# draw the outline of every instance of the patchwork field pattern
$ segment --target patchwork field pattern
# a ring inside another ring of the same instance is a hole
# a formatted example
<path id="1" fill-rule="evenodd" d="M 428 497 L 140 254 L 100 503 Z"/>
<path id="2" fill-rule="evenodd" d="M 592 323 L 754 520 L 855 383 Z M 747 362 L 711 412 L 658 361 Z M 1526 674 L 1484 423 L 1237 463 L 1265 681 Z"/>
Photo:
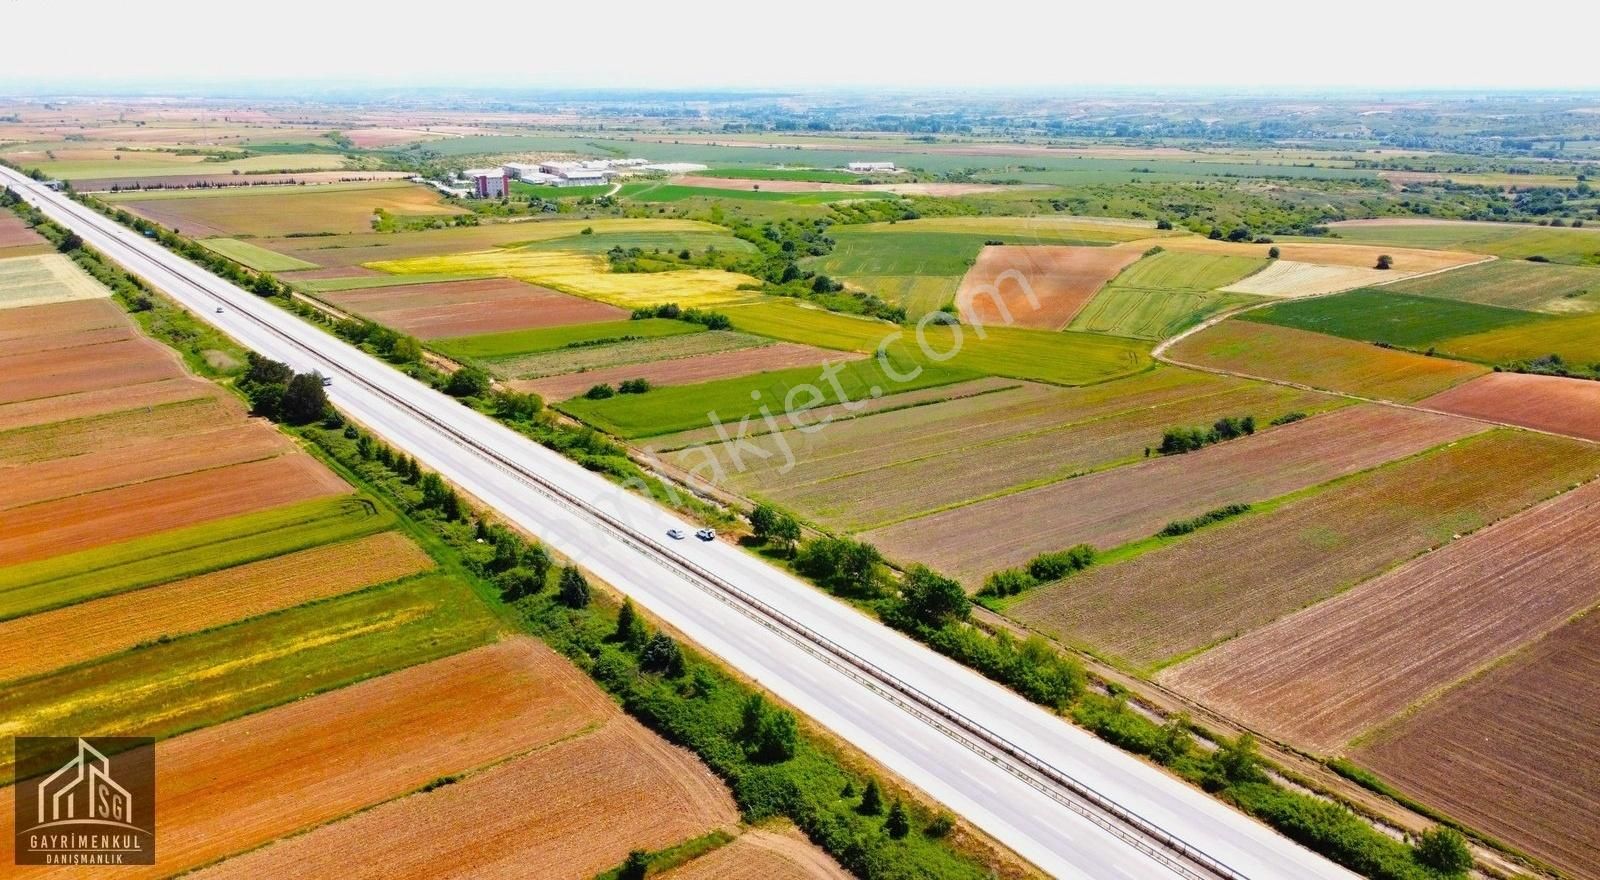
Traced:
<path id="1" fill-rule="evenodd" d="M 1456 221 L 1435 221 L 1405 218 L 1368 221 L 1357 221 L 1329 224 L 1343 238 L 1359 241 L 1382 243 L 1386 247 L 1391 245 L 1456 249 L 1520 260 L 1532 256 L 1542 256 L 1560 263 L 1600 262 L 1600 230 L 1542 227 L 1523 224 L 1509 224 Z"/>
<path id="2" fill-rule="evenodd" d="M 530 639 L 514 639 L 425 664 L 157 744 L 157 760 L 163 769 L 156 807 L 163 831 L 157 866 L 121 869 L 130 877 L 159 877 L 195 868 L 408 793 L 441 776 L 476 769 L 511 754 L 548 745 L 615 716 L 619 710 L 567 661 Z M 40 876 L 93 876 L 93 869 L 38 868 Z M 13 798 L 5 797 L 0 816 L 9 820 Z M 374 753 L 390 756 L 382 761 L 369 760 Z"/>
<path id="3" fill-rule="evenodd" d="M 778 832 L 763 830 L 749 830 L 732 842 L 662 875 L 663 880 L 847 880 L 851 875 L 807 840 L 798 831 Z"/>
<path id="4" fill-rule="evenodd" d="M 1498 260 L 1493 262 L 1417 279 L 1402 281 L 1385 288 L 1393 292 L 1556 314 L 1584 313 L 1600 310 L 1600 268 L 1542 264 L 1516 260 Z"/>
<path id="5" fill-rule="evenodd" d="M 299 259 L 276 253 L 248 242 L 229 238 L 211 238 L 198 241 L 207 249 L 233 260 L 249 268 L 265 272 L 279 272 L 314 269 L 315 265 Z"/>
<path id="6" fill-rule="evenodd" d="M 442 201 L 437 190 L 408 182 L 380 182 L 367 184 L 339 184 L 322 186 L 203 189 L 134 194 L 113 200 L 121 207 L 191 238 L 226 238 L 370 232 L 376 210 L 399 216 L 453 215 L 467 212 Z M 257 245 L 289 259 L 278 247 L 260 241 Z M 313 259 L 306 262 L 322 265 Z"/>
<path id="7" fill-rule="evenodd" d="M 80 270 L 70 258 L 60 253 L 0 259 L 0 309 L 6 309 L 88 299 L 107 298 L 111 292 Z"/>
<path id="8" fill-rule="evenodd" d="M 1265 261 L 1240 256 L 1168 251 L 1145 257 L 1123 271 L 1082 309 L 1069 325 L 1071 329 L 1148 339 L 1164 339 L 1200 322 L 1219 311 L 1263 300 L 1258 296 L 1214 292 L 1219 288 L 1234 283 L 1267 265 Z"/>
<path id="9" fill-rule="evenodd" d="M 1487 372 L 1482 366 L 1399 351 L 1296 329 L 1230 319 L 1188 337 L 1169 349 L 1167 355 L 1177 362 L 1382 399 L 1410 402 L 1434 394 Z"/>
<path id="10" fill-rule="evenodd" d="M 988 246 L 980 252 L 974 265 L 963 277 L 955 304 L 965 323 L 1057 330 L 1064 328 L 1105 283 L 1140 257 L 1136 252 L 1112 248 L 1059 246 Z"/>
<path id="11" fill-rule="evenodd" d="M 498 375 L 509 378 L 534 379 L 570 373 L 742 350 L 772 344 L 769 339 L 731 331 L 694 332 L 600 344 L 581 345 L 502 358 L 485 362 Z"/>
<path id="12" fill-rule="evenodd" d="M 512 279 L 492 278 L 474 280 L 381 287 L 318 294 L 321 298 L 343 310 L 354 312 L 398 331 L 427 339 L 497 333 L 513 330 L 625 319 L 628 315 L 622 309 Z"/>
<path id="13" fill-rule="evenodd" d="M 1338 403 L 1325 395 L 1177 370 L 1158 371 L 1076 390 L 1034 385 L 858 418 L 811 433 L 793 429 L 754 442 L 773 455 L 763 460 L 717 445 L 672 456 L 682 466 L 706 473 L 702 459 L 714 455 L 726 486 L 742 493 L 774 500 L 828 526 L 847 531 L 867 530 L 969 501 L 1045 484 L 1111 464 L 1139 459 L 1144 449 L 1159 443 L 1163 429 L 1180 424 L 1210 424 L 1222 415 L 1255 413 L 1263 423 L 1284 412 L 1317 410 Z M 793 466 L 778 441 L 792 450 Z"/>
<path id="14" fill-rule="evenodd" d="M 1380 342 L 1413 349 L 1424 348 L 1449 337 L 1489 331 L 1547 320 L 1541 316 L 1520 310 L 1397 293 L 1384 289 L 1362 289 L 1307 301 L 1283 303 L 1248 312 L 1239 319 L 1333 335 L 1361 342 Z"/>
<path id="15" fill-rule="evenodd" d="M 20 218 L 9 212 L 0 215 L 0 249 L 5 249 L 35 245 L 45 243 L 45 240 L 24 223 Z"/>
<path id="16" fill-rule="evenodd" d="M 1449 691 L 1432 704 L 1361 745 L 1354 756 L 1403 791 L 1488 834 L 1581 877 L 1600 873 L 1600 843 L 1589 830 L 1600 826 L 1600 806 L 1593 783 L 1600 742 L 1600 652 L 1600 615 L 1593 611 L 1566 624 L 1496 668 Z"/>
<path id="17" fill-rule="evenodd" d="M 1265 269 L 1247 278 L 1223 288 L 1223 292 L 1250 294 L 1279 298 L 1291 298 L 1313 296 L 1361 287 L 1388 280 L 1395 276 L 1374 268 L 1316 264 L 1280 259 L 1271 262 Z"/>
<path id="18" fill-rule="evenodd" d="M 196 876 L 206 878 L 251 878 L 289 874 L 311 878 L 455 878 L 536 876 L 553 880 L 586 880 L 621 862 L 632 848 L 659 849 L 738 822 L 738 809 L 716 778 L 688 752 L 668 745 L 629 717 L 610 717 L 598 731 L 575 735 L 442 788 L 391 802 L 224 863 Z M 371 856 L 352 866 L 345 854 L 354 850 Z"/>
<path id="19" fill-rule="evenodd" d="M 1324 242 L 1277 242 L 1273 244 L 1235 243 L 1192 236 L 1143 241 L 1131 246 L 1159 245 L 1168 250 L 1197 253 L 1226 254 L 1262 260 L 1268 259 L 1270 248 L 1277 247 L 1281 261 L 1331 267 L 1345 267 L 1359 269 L 1375 269 L 1379 256 L 1389 255 L 1394 263 L 1391 270 L 1382 270 L 1379 280 L 1392 281 L 1408 276 L 1458 267 L 1485 260 L 1480 254 L 1442 249 L 1434 250 Z"/>
<path id="20" fill-rule="evenodd" d="M 1444 340 L 1438 344 L 1439 350 L 1457 356 L 1492 364 L 1543 358 L 1555 353 L 1570 364 L 1587 366 L 1600 363 L 1600 314 L 1542 320 Z"/>
<path id="21" fill-rule="evenodd" d="M 668 319 L 643 319 L 606 321 L 510 331 L 436 340 L 433 347 L 446 354 L 465 359 L 490 361 L 507 361 L 524 356 L 549 352 L 574 353 L 580 348 L 599 347 L 622 341 L 640 341 L 707 332 L 699 325 Z"/>
<path id="22" fill-rule="evenodd" d="M 973 588 L 994 570 L 1021 565 L 1036 554 L 1086 543 L 1103 550 L 1153 535 L 1170 521 L 1196 516 L 1231 503 L 1248 503 L 1273 498 L 1474 433 L 1482 427 L 1463 420 L 1379 406 L 1350 407 L 1184 455 L 1172 456 L 1067 480 L 899 523 L 863 535 L 892 559 L 921 561 Z M 985 541 L 951 540 L 949 536 L 989 536 Z M 1364 443 L 1351 443 L 1353 437 L 1371 438 Z"/>
<path id="23" fill-rule="evenodd" d="M 1600 549 L 1588 538 L 1600 524 L 1600 483 L 1594 482 L 1487 528 L 1343 594 L 1232 641 L 1164 672 L 1160 680 L 1181 692 L 1257 727 L 1313 750 L 1332 751 L 1378 723 L 1600 602 Z"/>
<path id="24" fill-rule="evenodd" d="M 860 359 L 863 355 L 826 350 L 808 346 L 780 342 L 735 350 L 673 358 L 646 363 L 601 368 L 584 372 L 562 374 L 541 379 L 512 383 L 519 390 L 533 391 L 550 400 L 564 400 L 598 384 L 619 384 L 630 379 L 646 379 L 654 386 L 685 385 L 743 376 L 751 374 Z M 696 334 L 685 338 L 694 339 L 708 334 Z"/>
<path id="25" fill-rule="evenodd" d="M 1562 377 L 1501 372 L 1488 374 L 1422 401 L 1421 406 L 1455 414 L 1511 424 L 1600 442 L 1600 383 Z"/>
<path id="26" fill-rule="evenodd" d="M 1147 668 L 1256 628 L 1374 577 L 1409 559 L 1545 499 L 1593 475 L 1600 469 L 1600 454 L 1583 443 L 1503 429 L 1475 437 L 1423 456 L 1392 463 L 1265 512 L 1215 526 L 1120 564 L 1093 568 L 1054 585 L 1032 591 L 1008 612 L 1034 627 Z M 1270 546 L 1270 554 L 1240 551 Z"/>

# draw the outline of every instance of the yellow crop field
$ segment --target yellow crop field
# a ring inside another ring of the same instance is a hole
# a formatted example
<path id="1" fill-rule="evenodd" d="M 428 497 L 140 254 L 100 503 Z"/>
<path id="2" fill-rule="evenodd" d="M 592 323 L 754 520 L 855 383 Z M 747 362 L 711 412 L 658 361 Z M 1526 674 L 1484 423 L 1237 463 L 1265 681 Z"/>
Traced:
<path id="1" fill-rule="evenodd" d="M 369 268 L 395 274 L 448 274 L 509 277 L 626 308 L 633 308 L 675 302 L 686 307 L 701 307 L 753 301 L 757 295 L 738 289 L 740 285 L 760 283 L 748 276 L 719 270 L 697 269 L 655 273 L 610 273 L 607 260 L 599 255 L 565 251 L 495 250 L 461 254 L 368 263 Z"/>
<path id="2" fill-rule="evenodd" d="M 0 260 L 0 308 L 11 308 L 108 297 L 111 292 L 79 269 L 70 258 L 59 254 L 46 254 Z"/>

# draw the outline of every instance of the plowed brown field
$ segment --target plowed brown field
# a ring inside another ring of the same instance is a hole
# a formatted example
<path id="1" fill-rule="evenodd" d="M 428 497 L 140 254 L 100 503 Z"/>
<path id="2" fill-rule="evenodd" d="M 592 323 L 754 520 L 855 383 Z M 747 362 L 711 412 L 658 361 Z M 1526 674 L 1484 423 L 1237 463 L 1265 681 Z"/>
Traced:
<path id="1" fill-rule="evenodd" d="M 10 565 L 76 551 L 165 530 L 306 499 L 350 492 L 351 487 L 308 455 L 295 454 L 184 475 L 11 509 L 0 515 L 0 565 Z"/>
<path id="2" fill-rule="evenodd" d="M 1033 593 L 1010 609 L 1011 614 L 1035 627 L 1148 666 L 1259 627 L 1380 574 L 1410 558 L 1545 499 L 1600 471 L 1600 451 L 1576 441 L 1519 431 L 1500 430 L 1370 472 L 1264 514 L 1209 528 L 1170 546 L 1117 565 L 1099 567 Z M 1241 548 L 1267 548 L 1271 553 L 1241 553 Z"/>
<path id="3" fill-rule="evenodd" d="M 537 878 L 541 880 L 585 880 L 622 861 L 631 849 L 659 849 L 737 821 L 737 807 L 716 778 L 687 751 L 671 746 L 628 717 L 614 717 L 601 730 L 560 743 L 434 791 L 414 795 L 224 863 L 197 876 L 207 878 L 253 878 L 291 875 L 308 880 L 387 880 L 391 878 Z"/>
<path id="4" fill-rule="evenodd" d="M 1140 251 L 1120 248 L 1065 246 L 992 246 L 985 247 L 963 278 L 955 301 L 963 321 L 991 326 L 1006 325 L 1060 331 L 1107 282 L 1142 255 Z M 1039 303 L 1036 308 L 1028 297 L 1030 290 Z"/>
<path id="5" fill-rule="evenodd" d="M 177 636 L 398 579 L 434 567 L 431 559 L 403 534 L 387 532 L 339 544 L 318 547 L 159 586 L 138 590 L 0 623 L 0 643 L 27 646 L 27 650 L 0 652 L 0 681 L 31 676 L 126 649 L 161 636 Z"/>
<path id="6" fill-rule="evenodd" d="M 1305 747 L 1327 751 L 1566 620 L 1600 599 L 1600 545 L 1592 539 L 1600 525 L 1600 481 L 1592 483 L 1420 558 L 1362 586 L 1223 645 L 1163 673 L 1162 682 L 1211 707 Z"/>
<path id="7" fill-rule="evenodd" d="M 5 309 L 0 309 L 0 342 L 7 343 L 6 353 L 12 353 L 11 344 L 30 336 L 45 334 L 61 334 L 113 327 L 128 327 L 129 323 L 122 309 L 107 297 Z"/>
<path id="8" fill-rule="evenodd" d="M 865 354 L 827 350 L 799 344 L 780 342 L 765 346 L 573 373 L 511 383 L 514 388 L 533 391 L 553 401 L 572 397 L 599 383 L 617 384 L 633 378 L 645 378 L 655 385 L 689 384 L 774 370 L 861 359 Z"/>
<path id="9" fill-rule="evenodd" d="M 1600 612 L 1593 612 L 1561 627 L 1509 662 L 1452 691 L 1357 752 L 1357 757 L 1405 792 L 1476 828 L 1581 877 L 1600 877 L 1600 773 L 1600 622 Z"/>
<path id="10" fill-rule="evenodd" d="M 851 876 L 831 858 L 808 841 L 797 831 L 778 832 L 752 829 L 732 842 L 663 875 L 661 880 L 848 880 Z"/>
<path id="11" fill-rule="evenodd" d="M 484 766 L 505 756 L 556 742 L 619 713 L 609 699 L 571 664 L 534 640 L 519 637 L 158 743 L 160 841 L 156 866 L 118 868 L 118 878 L 165 877 L 239 853 L 409 792 L 441 776 Z M 100 877 L 105 869 L 54 866 L 10 869 L 14 877 Z M 0 820 L 10 827 L 14 800 L 7 791 L 0 799 Z M 12 835 L 0 835 L 0 859 L 11 866 Z M 584 817 L 590 828 L 615 831 Z M 376 840 L 357 848 L 364 857 Z M 405 842 L 415 844 L 435 835 L 422 835 Z"/>
<path id="12" fill-rule="evenodd" d="M 0 404 L 155 381 L 185 375 L 180 362 L 168 349 L 148 339 L 137 338 L 92 347 L 60 349 L 37 353 L 0 356 L 0 376 L 6 376 L 6 381 L 0 384 Z"/>
<path id="13" fill-rule="evenodd" d="M 243 425 L 242 409 L 236 401 L 216 387 L 194 382 L 188 390 L 206 395 L 153 406 L 142 406 L 0 431 L 0 474 L 9 466 L 89 454 L 107 453 L 128 446 L 150 443 L 164 438 L 172 446 L 171 438 L 203 434 L 223 424 Z"/>
<path id="14" fill-rule="evenodd" d="M 217 393 L 215 387 L 189 377 L 178 377 L 122 387 L 113 386 L 87 391 L 0 405 L 0 432 L 38 426 L 136 407 L 155 407 Z"/>
<path id="15" fill-rule="evenodd" d="M 1183 455 L 1172 456 L 1067 480 L 906 521 L 864 535 L 892 558 L 919 561 L 973 586 L 994 570 L 1020 565 L 1037 554 L 1086 542 L 1104 550 L 1153 535 L 1172 520 L 1197 516 L 1224 505 L 1264 500 L 1365 469 L 1484 429 L 1466 420 L 1371 405 L 1344 409 Z"/>
<path id="16" fill-rule="evenodd" d="M 287 437 L 265 422 L 239 420 L 219 427 L 182 436 L 156 436 L 121 445 L 16 468 L 0 468 L 0 510 L 155 480 L 277 456 L 295 447 Z"/>
<path id="17" fill-rule="evenodd" d="M 92 347 L 137 338 L 137 333 L 130 327 L 108 327 L 99 329 L 66 331 L 59 333 L 42 333 L 4 342 L 6 355 L 36 354 L 64 349 L 87 349 Z"/>
<path id="18" fill-rule="evenodd" d="M 8 211 L 0 217 L 0 248 L 16 247 L 44 243 L 44 239 L 36 233 L 18 217 Z"/>
<path id="19" fill-rule="evenodd" d="M 1600 382 L 1541 375 L 1508 373 L 1492 373 L 1424 400 L 1420 405 L 1447 412 L 1501 422 L 1593 440 L 1600 441 Z"/>
<path id="20" fill-rule="evenodd" d="M 1485 260 L 1483 255 L 1464 252 L 1353 244 L 1280 242 L 1275 245 L 1218 241 L 1192 236 L 1150 239 L 1119 245 L 1118 248 L 1141 248 L 1158 245 L 1169 250 L 1238 255 L 1267 260 L 1269 248 L 1277 247 L 1283 260 L 1324 265 L 1372 268 L 1380 255 L 1390 255 L 1395 261 L 1388 277 L 1393 279 L 1460 266 Z"/>
<path id="21" fill-rule="evenodd" d="M 427 339 L 471 335 L 520 329 L 626 319 L 627 313 L 622 309 L 512 279 L 492 278 L 477 280 L 395 286 L 320 294 L 329 302 L 399 330 Z"/>

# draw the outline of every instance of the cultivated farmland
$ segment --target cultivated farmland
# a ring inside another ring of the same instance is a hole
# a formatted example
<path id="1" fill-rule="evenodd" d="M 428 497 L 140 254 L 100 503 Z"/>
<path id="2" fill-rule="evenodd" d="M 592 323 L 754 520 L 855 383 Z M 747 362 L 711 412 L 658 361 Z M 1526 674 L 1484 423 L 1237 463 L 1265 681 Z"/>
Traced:
<path id="1" fill-rule="evenodd" d="M 1504 429 L 1475 437 L 1420 457 L 1392 463 L 1264 512 L 1221 524 L 1117 565 L 1098 567 L 1032 593 L 1011 608 L 1010 613 L 1034 627 L 1147 667 L 1248 631 L 1356 585 L 1411 558 L 1558 493 L 1600 470 L 1600 454 L 1582 443 Z M 1251 547 L 1271 547 L 1271 553 L 1240 553 Z"/>
<path id="2" fill-rule="evenodd" d="M 30 229 L 20 218 L 8 212 L 0 216 L 0 254 L 3 254 L 5 249 L 18 248 L 44 244 L 46 240 Z"/>
<path id="3" fill-rule="evenodd" d="M 1501 372 L 1488 374 L 1422 401 L 1423 406 L 1459 415 L 1485 419 L 1592 440 L 1600 441 L 1600 383 L 1562 377 Z"/>
<path id="4" fill-rule="evenodd" d="M 1592 483 L 1474 534 L 1348 592 L 1223 645 L 1162 674 L 1164 683 L 1250 724 L 1308 748 L 1330 751 L 1465 675 L 1551 629 L 1600 600 L 1600 549 L 1588 538 L 1600 524 L 1600 483 Z"/>
<path id="5" fill-rule="evenodd" d="M 893 559 L 922 561 L 973 588 L 994 570 L 1020 565 L 1038 553 L 1059 550 L 1084 542 L 1104 550 L 1153 535 L 1170 521 L 1196 516 L 1231 503 L 1250 503 L 1276 497 L 1471 434 L 1482 428 L 1463 420 L 1377 406 L 1362 406 L 1334 412 L 1184 455 L 1172 456 L 1069 480 L 909 520 L 863 535 Z M 984 541 L 948 540 L 949 535 L 991 535 Z M 1351 443 L 1352 436 L 1370 438 L 1366 443 Z"/>
<path id="6" fill-rule="evenodd" d="M 1311 386 L 1332 391 L 1400 401 L 1414 401 L 1446 389 L 1487 372 L 1482 366 L 1394 350 L 1301 330 L 1233 319 L 1223 322 L 1184 339 L 1166 353 L 1179 363 Z"/>
<path id="7" fill-rule="evenodd" d="M 498 375 L 509 378 L 532 379 L 591 370 L 744 350 L 773 344 L 771 340 L 747 334 L 721 330 L 676 334 L 608 343 L 585 344 L 486 361 L 488 367 Z"/>
<path id="8" fill-rule="evenodd" d="M 1364 289 L 1301 302 L 1281 303 L 1248 312 L 1241 319 L 1333 335 L 1361 342 L 1380 342 L 1413 349 L 1425 348 L 1445 338 L 1538 322 L 1542 317 L 1525 311 L 1419 296 L 1413 296 L 1375 289 Z"/>
<path id="9" fill-rule="evenodd" d="M 1234 243 L 1190 236 L 1143 241 L 1138 245 L 1159 245 L 1166 249 L 1185 252 L 1234 255 L 1267 260 L 1271 247 L 1278 248 L 1282 262 L 1359 269 L 1374 269 L 1379 256 L 1388 255 L 1393 259 L 1393 269 L 1381 271 L 1379 280 L 1391 281 L 1418 274 L 1443 270 L 1482 261 L 1483 256 L 1459 251 L 1398 248 L 1323 242 L 1279 242 L 1275 244 Z"/>
<path id="10" fill-rule="evenodd" d="M 1214 292 L 1219 288 L 1240 280 L 1266 265 L 1265 261 L 1240 256 L 1170 251 L 1165 251 L 1143 258 L 1123 271 L 1079 312 L 1070 325 L 1071 329 L 1148 339 L 1162 339 L 1182 331 L 1227 308 L 1262 301 L 1258 296 Z"/>
<path id="11" fill-rule="evenodd" d="M 1457 687 L 1361 746 L 1354 756 L 1405 792 L 1484 832 L 1580 876 L 1600 875 L 1600 844 L 1591 831 L 1600 826 L 1600 806 L 1594 784 L 1600 750 L 1600 660 L 1600 614 L 1593 611 L 1562 626 L 1501 665 Z"/>
<path id="12" fill-rule="evenodd" d="M 1546 319 L 1443 340 L 1438 345 L 1439 350 L 1457 356 L 1492 364 L 1539 359 L 1554 354 L 1574 365 L 1600 364 L 1600 314 Z"/>
<path id="13" fill-rule="evenodd" d="M 652 339 L 705 332 L 704 327 L 686 322 L 666 319 L 606 321 L 491 333 L 435 341 L 434 347 L 446 354 L 466 359 L 502 360 L 535 353 L 552 352 L 624 341 Z"/>
<path id="14" fill-rule="evenodd" d="M 632 379 L 646 378 L 653 386 L 684 385 L 726 379 L 758 373 L 811 366 L 817 367 L 827 362 L 837 363 L 865 357 L 782 342 L 734 350 L 673 358 L 646 363 L 601 368 L 585 372 L 569 373 L 536 380 L 513 383 L 517 389 L 534 391 L 551 400 L 564 400 L 598 384 L 617 384 Z"/>
<path id="15" fill-rule="evenodd" d="M 79 300 L 109 297 L 109 291 L 80 270 L 69 257 L 58 253 L 0 259 L 0 309 L 5 309 Z"/>
<path id="16" fill-rule="evenodd" d="M 319 293 L 320 297 L 343 310 L 351 311 L 399 331 L 427 339 L 498 333 L 517 330 L 619 320 L 628 317 L 622 309 L 512 279 L 491 278 L 474 280 L 412 284 Z"/>
<path id="17" fill-rule="evenodd" d="M 467 212 L 442 201 L 437 190 L 403 181 L 302 187 L 276 187 L 196 189 L 124 194 L 110 200 L 121 207 L 192 238 L 226 238 L 370 232 L 377 210 L 399 216 L 454 215 Z M 262 244 L 269 251 L 281 255 L 279 248 Z"/>
<path id="18" fill-rule="evenodd" d="M 1320 295 L 1364 286 L 1388 280 L 1393 276 L 1374 268 L 1315 264 L 1282 259 L 1274 261 L 1261 271 L 1249 277 L 1223 288 L 1223 292 L 1249 294 L 1279 298 L 1293 298 Z"/>
<path id="19" fill-rule="evenodd" d="M 663 875 L 663 880 L 847 880 L 851 876 L 794 829 L 781 832 L 758 829 L 745 832 L 732 842 Z"/>
<path id="20" fill-rule="evenodd" d="M 1386 287 L 1393 292 L 1556 314 L 1591 312 L 1600 309 L 1600 268 L 1531 263 L 1517 260 L 1498 260 L 1493 262 L 1417 279 L 1407 280 Z"/>
<path id="21" fill-rule="evenodd" d="M 632 848 L 659 849 L 736 822 L 739 816 L 731 797 L 712 774 L 687 751 L 670 746 L 628 717 L 610 717 L 600 730 L 571 737 L 439 789 L 401 799 L 222 864 L 198 876 L 208 878 L 251 878 L 289 874 L 306 878 L 347 878 L 538 877 L 550 880 L 585 880 L 621 862 Z M 360 851 L 364 857 L 353 865 L 346 855 Z"/>
<path id="22" fill-rule="evenodd" d="M 1139 258 L 1137 252 L 1110 248 L 1059 246 L 986 246 L 961 281 L 956 300 L 957 309 L 966 323 L 1056 330 L 1063 329 L 1108 280 Z"/>
<path id="23" fill-rule="evenodd" d="M 276 253 L 248 242 L 230 238 L 213 238 L 201 240 L 201 244 L 208 249 L 252 269 L 267 272 L 280 272 L 311 269 L 317 268 L 313 264 L 291 257 Z"/>
<path id="24" fill-rule="evenodd" d="M 1509 259 L 1522 259 L 1532 256 L 1542 256 L 1559 263 L 1591 263 L 1600 258 L 1600 230 L 1540 227 L 1529 225 L 1399 218 L 1369 221 L 1357 221 L 1331 224 L 1331 228 L 1344 238 L 1354 241 L 1372 242 L 1392 245 L 1455 249 L 1495 255 Z"/>

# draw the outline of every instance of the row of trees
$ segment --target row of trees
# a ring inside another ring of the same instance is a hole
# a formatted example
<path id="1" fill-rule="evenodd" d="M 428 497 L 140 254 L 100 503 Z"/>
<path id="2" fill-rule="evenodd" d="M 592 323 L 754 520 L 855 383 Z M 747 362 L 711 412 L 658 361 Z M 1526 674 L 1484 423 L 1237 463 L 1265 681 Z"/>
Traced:
<path id="1" fill-rule="evenodd" d="M 1252 414 L 1240 417 L 1225 417 L 1217 420 L 1209 429 L 1198 427 L 1180 427 L 1167 429 L 1157 450 L 1162 455 L 1182 454 L 1200 449 L 1209 445 L 1253 434 L 1256 429 L 1256 420 Z"/>
<path id="2" fill-rule="evenodd" d="M 238 379 L 238 386 L 250 401 L 253 414 L 297 426 L 324 419 L 332 412 L 328 402 L 322 376 L 317 372 L 297 373 L 287 364 L 270 359 L 253 352 L 248 352 L 246 372 Z"/>
<path id="3" fill-rule="evenodd" d="M 1021 568 L 1004 569 L 989 575 L 978 595 L 1000 598 L 1018 594 L 1037 585 L 1055 581 L 1093 565 L 1096 559 L 1096 551 L 1089 544 L 1079 544 L 1062 551 L 1047 552 L 1037 555 Z"/>

